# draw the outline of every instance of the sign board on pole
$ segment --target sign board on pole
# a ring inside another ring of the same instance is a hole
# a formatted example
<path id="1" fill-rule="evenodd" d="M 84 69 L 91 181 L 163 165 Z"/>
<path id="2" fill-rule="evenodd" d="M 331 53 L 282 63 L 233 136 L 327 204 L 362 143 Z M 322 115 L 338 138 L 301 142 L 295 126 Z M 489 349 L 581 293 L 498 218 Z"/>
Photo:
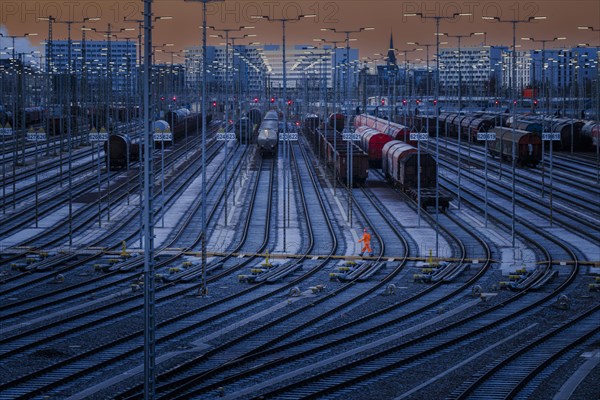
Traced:
<path id="1" fill-rule="evenodd" d="M 45 141 L 46 139 L 46 132 L 42 131 L 37 132 L 30 129 L 27 133 L 26 137 L 27 141 L 36 141 L 34 142 L 41 141 Z"/>
<path id="2" fill-rule="evenodd" d="M 108 139 L 108 134 L 104 128 L 101 128 L 100 132 L 97 132 L 95 128 L 92 128 L 89 133 L 89 141 L 92 142 L 107 141 Z"/>
<path id="3" fill-rule="evenodd" d="M 218 132 L 216 135 L 216 140 L 219 141 L 231 141 L 236 140 L 236 136 L 234 132 L 227 132 L 229 133 L 222 132 Z"/>
<path id="4" fill-rule="evenodd" d="M 285 133 L 280 133 L 279 136 L 279 141 L 286 141 L 284 140 L 291 141 L 298 141 L 298 133 L 292 132 L 289 132 Z"/>
<path id="5" fill-rule="evenodd" d="M 347 133 L 342 133 L 342 139 L 345 141 L 359 141 L 361 138 L 360 134 L 356 133 L 345 132 Z"/>
<path id="6" fill-rule="evenodd" d="M 8 123 L 5 127 L 1 128 L 0 129 L 0 136 L 13 136 L 14 132 L 11 127 Z"/>
<path id="7" fill-rule="evenodd" d="M 411 132 L 409 136 L 411 141 L 428 141 L 429 137 L 428 133 Z"/>
<path id="8" fill-rule="evenodd" d="M 156 142 L 172 141 L 173 137 L 172 132 L 168 131 L 161 131 L 157 129 L 154 134 L 152 139 Z"/>
<path id="9" fill-rule="evenodd" d="M 480 141 L 495 141 L 496 139 L 496 133 L 494 132 L 478 132 L 477 135 L 477 140 Z"/>
<path id="10" fill-rule="evenodd" d="M 545 141 L 560 141 L 561 139 L 561 137 L 560 132 L 544 132 L 546 133 L 542 133 L 542 140 Z"/>

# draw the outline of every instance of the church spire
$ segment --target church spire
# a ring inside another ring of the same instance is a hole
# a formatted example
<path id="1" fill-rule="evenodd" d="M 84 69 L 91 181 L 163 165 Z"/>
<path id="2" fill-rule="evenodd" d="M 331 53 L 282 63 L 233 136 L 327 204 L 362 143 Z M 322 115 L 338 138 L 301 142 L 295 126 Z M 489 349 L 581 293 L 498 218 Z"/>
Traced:
<path id="1" fill-rule="evenodd" d="M 387 55 L 387 62 L 388 66 L 397 66 L 397 62 L 395 54 L 393 40 L 393 35 L 391 31 L 390 34 L 390 42 Z"/>

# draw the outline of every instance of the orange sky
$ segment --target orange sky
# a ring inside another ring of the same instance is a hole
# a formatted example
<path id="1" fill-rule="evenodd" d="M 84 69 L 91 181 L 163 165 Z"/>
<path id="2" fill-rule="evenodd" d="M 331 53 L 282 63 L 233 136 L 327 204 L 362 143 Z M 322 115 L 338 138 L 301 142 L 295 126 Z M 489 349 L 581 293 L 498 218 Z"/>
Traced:
<path id="1" fill-rule="evenodd" d="M 452 34 L 465 34 L 478 31 L 486 31 L 488 44 L 507 45 L 513 40 L 510 24 L 491 23 L 480 19 L 482 15 L 499 15 L 505 19 L 524 18 L 533 15 L 547 15 L 547 20 L 517 26 L 517 42 L 524 35 L 542 39 L 565 35 L 569 39 L 561 44 L 570 46 L 580 43 L 600 44 L 600 32 L 577 30 L 578 24 L 600 28 L 600 1 L 594 0 L 561 1 L 557 0 L 531 1 L 448 1 L 344 0 L 338 1 L 314 0 L 310 1 L 242 0 L 226 2 L 209 4 L 208 24 L 220 27 L 235 28 L 241 25 L 254 25 L 255 40 L 264 43 L 281 43 L 281 24 L 251 20 L 250 15 L 265 14 L 278 18 L 315 13 L 317 18 L 287 24 L 287 44 L 312 43 L 313 38 L 343 39 L 343 35 L 319 31 L 323 27 L 334 27 L 342 30 L 371 26 L 377 29 L 358 34 L 352 46 L 359 47 L 362 57 L 387 52 L 390 31 L 394 31 L 394 47 L 401 49 L 412 48 L 405 42 L 413 41 L 434 43 L 434 21 L 403 17 L 404 12 L 424 12 L 431 15 L 450 15 L 456 12 L 472 12 L 473 16 L 454 21 L 442 21 L 440 31 Z M 123 17 L 141 18 L 142 0 L 59 0 L 55 1 L 25 0 L 18 1 L 2 0 L 0 4 L 0 29 L 14 36 L 34 31 L 39 34 L 33 41 L 36 45 L 47 37 L 48 22 L 36 20 L 38 16 L 52 15 L 62 20 L 101 16 L 101 21 L 93 23 L 99 30 L 106 30 L 109 22 L 114 28 L 131 27 L 122 23 Z M 201 43 L 201 3 L 192 3 L 181 0 L 154 0 L 154 15 L 172 15 L 174 20 L 160 21 L 155 24 L 154 44 L 174 43 L 176 50 Z M 54 39 L 66 39 L 66 24 L 55 24 Z M 482 43 L 481 36 L 463 40 L 465 46 Z M 80 38 L 79 26 L 73 25 L 73 38 Z M 87 34 L 90 39 L 102 39 L 99 34 Z M 219 44 L 223 40 L 210 38 L 209 44 Z M 424 54 L 411 56 L 408 58 L 424 58 Z M 533 48 L 531 44 L 523 43 L 523 48 Z M 138 34 L 124 32 L 133 38 Z M 2 40 L 2 47 L 7 46 L 7 40 Z"/>

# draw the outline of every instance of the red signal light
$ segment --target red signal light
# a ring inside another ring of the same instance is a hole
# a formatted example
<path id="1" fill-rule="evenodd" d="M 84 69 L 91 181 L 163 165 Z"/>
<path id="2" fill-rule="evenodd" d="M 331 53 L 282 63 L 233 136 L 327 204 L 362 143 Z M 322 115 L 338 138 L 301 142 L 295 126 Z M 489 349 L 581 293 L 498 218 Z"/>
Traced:
<path id="1" fill-rule="evenodd" d="M 437 101 L 435 98 L 433 101 L 434 106 L 435 105 L 437 105 Z"/>
<path id="2" fill-rule="evenodd" d="M 273 96 L 270 100 L 271 103 L 274 103 L 275 102 L 275 98 Z"/>
<path id="3" fill-rule="evenodd" d="M 381 100 L 381 104 L 382 106 L 385 105 L 385 99 L 382 98 Z"/>
<path id="4" fill-rule="evenodd" d="M 254 103 L 258 103 L 259 100 L 256 96 L 254 99 Z"/>
<path id="5" fill-rule="evenodd" d="M 165 99 L 165 97 L 163 96 L 161 96 L 161 101 L 164 101 Z"/>
<path id="6" fill-rule="evenodd" d="M 403 99 L 405 100 L 402 101 L 403 105 L 407 105 L 407 100 Z"/>
<path id="7" fill-rule="evenodd" d="M 420 105 L 420 100 L 417 99 L 416 102 L 417 105 Z"/>
<path id="8" fill-rule="evenodd" d="M 288 100 L 287 103 L 288 106 L 291 106 L 292 104 L 292 100 Z"/>
<path id="9" fill-rule="evenodd" d="M 217 106 L 217 102 L 215 101 L 213 101 L 213 107 L 216 107 Z"/>

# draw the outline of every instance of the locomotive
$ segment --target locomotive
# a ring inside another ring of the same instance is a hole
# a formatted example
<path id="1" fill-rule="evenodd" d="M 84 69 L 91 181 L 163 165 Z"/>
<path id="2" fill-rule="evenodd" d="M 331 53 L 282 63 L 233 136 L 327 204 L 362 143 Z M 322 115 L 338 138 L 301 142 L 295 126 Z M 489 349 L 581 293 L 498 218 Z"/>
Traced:
<path id="1" fill-rule="evenodd" d="M 276 111 L 270 109 L 266 114 L 259 128 L 257 138 L 257 143 L 262 155 L 273 155 L 277 152 L 279 124 L 279 117 Z"/>

